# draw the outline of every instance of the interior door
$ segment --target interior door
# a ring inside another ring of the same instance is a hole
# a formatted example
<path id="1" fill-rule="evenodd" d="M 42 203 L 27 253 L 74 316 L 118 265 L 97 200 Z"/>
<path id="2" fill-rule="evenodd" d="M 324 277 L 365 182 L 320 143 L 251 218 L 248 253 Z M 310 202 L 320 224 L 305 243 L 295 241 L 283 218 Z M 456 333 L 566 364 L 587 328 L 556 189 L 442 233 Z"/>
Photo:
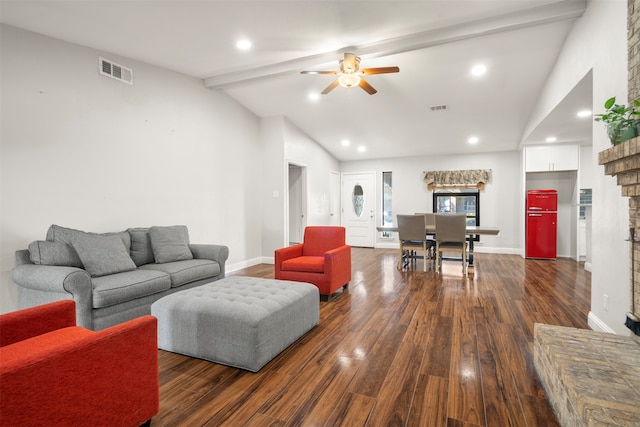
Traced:
<path id="1" fill-rule="evenodd" d="M 375 191 L 375 172 L 365 172 L 363 173 L 346 173 L 342 175 L 342 224 L 346 229 L 346 242 L 348 245 L 361 247 L 373 247 L 375 238 L 375 214 L 376 210 Z"/>

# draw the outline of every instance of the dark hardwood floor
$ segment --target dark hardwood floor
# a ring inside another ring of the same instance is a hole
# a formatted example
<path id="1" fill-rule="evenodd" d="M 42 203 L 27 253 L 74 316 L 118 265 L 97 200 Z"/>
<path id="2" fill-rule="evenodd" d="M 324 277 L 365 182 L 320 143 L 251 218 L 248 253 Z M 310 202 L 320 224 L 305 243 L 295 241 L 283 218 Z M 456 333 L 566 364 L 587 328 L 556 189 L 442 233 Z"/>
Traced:
<path id="1" fill-rule="evenodd" d="M 419 260 L 415 270 L 401 271 L 396 270 L 398 250 L 352 248 L 353 275 L 348 290 L 329 302 L 320 302 L 320 323 L 258 372 L 253 373 L 159 350 L 160 372 L 160 412 L 152 421 L 151 426 L 450 426 L 553 426 L 558 424 L 535 372 L 533 364 L 533 328 L 535 322 L 586 328 L 590 299 L 590 275 L 581 264 L 565 259 L 555 261 L 525 260 L 516 255 L 476 254 L 475 276 L 464 279 L 459 262 L 445 261 L 442 274 L 423 270 Z M 258 265 L 233 274 L 273 278 L 273 265 Z"/>

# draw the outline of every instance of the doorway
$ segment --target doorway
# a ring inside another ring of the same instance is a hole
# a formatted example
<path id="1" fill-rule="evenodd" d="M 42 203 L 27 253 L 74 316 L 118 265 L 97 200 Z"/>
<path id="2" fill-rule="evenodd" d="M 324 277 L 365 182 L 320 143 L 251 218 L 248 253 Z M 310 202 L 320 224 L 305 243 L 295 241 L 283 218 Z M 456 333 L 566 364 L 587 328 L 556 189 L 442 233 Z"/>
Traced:
<path id="1" fill-rule="evenodd" d="M 287 211 L 288 215 L 288 237 L 286 241 L 290 245 L 302 243 L 304 229 L 306 225 L 306 166 L 292 163 L 288 163 L 288 196 L 287 201 L 288 207 Z"/>
<path id="2" fill-rule="evenodd" d="M 341 221 L 340 208 L 340 173 L 331 170 L 329 180 L 330 178 L 329 203 L 329 225 L 334 226 L 339 226 Z"/>

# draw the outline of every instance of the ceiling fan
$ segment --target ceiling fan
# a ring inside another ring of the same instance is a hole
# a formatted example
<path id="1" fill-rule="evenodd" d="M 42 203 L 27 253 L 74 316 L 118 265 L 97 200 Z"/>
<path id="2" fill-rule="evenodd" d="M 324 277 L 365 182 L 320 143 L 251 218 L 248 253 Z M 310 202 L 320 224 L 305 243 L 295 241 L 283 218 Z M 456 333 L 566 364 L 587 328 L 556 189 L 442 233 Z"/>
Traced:
<path id="1" fill-rule="evenodd" d="M 359 86 L 364 90 L 371 95 L 377 92 L 366 80 L 360 76 L 366 75 L 377 74 L 394 73 L 399 72 L 399 67 L 395 66 L 390 67 L 364 68 L 360 69 L 360 58 L 351 53 L 344 53 L 344 57 L 340 62 L 340 71 L 302 71 L 301 74 L 327 74 L 338 75 L 339 77 L 320 93 L 324 95 L 328 93 L 339 85 L 348 88 L 355 86 Z"/>

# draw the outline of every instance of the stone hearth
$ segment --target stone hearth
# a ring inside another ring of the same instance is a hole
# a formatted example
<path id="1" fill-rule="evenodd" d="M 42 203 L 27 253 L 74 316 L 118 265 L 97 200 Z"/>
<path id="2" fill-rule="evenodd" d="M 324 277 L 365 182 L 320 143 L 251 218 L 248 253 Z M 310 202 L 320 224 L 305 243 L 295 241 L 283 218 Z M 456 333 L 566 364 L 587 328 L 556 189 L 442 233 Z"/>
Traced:
<path id="1" fill-rule="evenodd" d="M 564 327 L 536 324 L 535 331 L 534 364 L 559 422 L 563 426 L 640 426 L 640 346 L 632 339 L 618 335 Z"/>

